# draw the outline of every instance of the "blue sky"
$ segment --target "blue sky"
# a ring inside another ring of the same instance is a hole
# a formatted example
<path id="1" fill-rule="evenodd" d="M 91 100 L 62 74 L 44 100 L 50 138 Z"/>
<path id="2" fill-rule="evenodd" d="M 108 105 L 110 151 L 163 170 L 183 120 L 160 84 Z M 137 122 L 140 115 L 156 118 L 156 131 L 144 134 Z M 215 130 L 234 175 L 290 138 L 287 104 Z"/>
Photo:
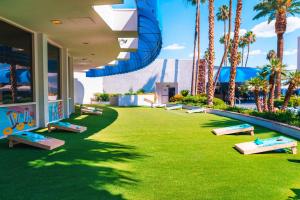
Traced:
<path id="1" fill-rule="evenodd" d="M 195 23 L 195 7 L 187 4 L 185 0 L 160 0 L 158 5 L 160 16 L 159 15 L 162 30 L 163 40 L 163 48 L 159 57 L 162 58 L 192 59 L 193 45 L 193 39 Z M 260 1 L 258 0 L 243 1 L 243 11 L 241 28 L 243 33 L 247 30 L 253 30 L 257 36 L 257 41 L 251 47 L 251 55 L 249 58 L 248 66 L 260 66 L 266 64 L 266 52 L 272 49 L 276 50 L 276 37 L 273 26 L 266 23 L 266 19 L 252 20 L 256 13 L 253 10 L 254 5 Z M 295 68 L 297 64 L 297 39 L 300 35 L 300 16 L 289 18 L 288 33 L 285 34 L 285 50 L 284 63 L 288 65 L 291 68 Z M 201 5 L 201 50 L 203 53 L 208 46 L 208 4 Z M 219 43 L 219 39 L 223 34 L 223 23 L 216 21 L 215 24 L 215 37 L 216 65 L 219 65 L 223 52 L 223 46 Z M 219 7 L 224 4 L 228 4 L 228 0 L 219 0 L 215 2 L 215 14 L 218 8 Z M 236 6 L 234 3 L 234 10 Z"/>

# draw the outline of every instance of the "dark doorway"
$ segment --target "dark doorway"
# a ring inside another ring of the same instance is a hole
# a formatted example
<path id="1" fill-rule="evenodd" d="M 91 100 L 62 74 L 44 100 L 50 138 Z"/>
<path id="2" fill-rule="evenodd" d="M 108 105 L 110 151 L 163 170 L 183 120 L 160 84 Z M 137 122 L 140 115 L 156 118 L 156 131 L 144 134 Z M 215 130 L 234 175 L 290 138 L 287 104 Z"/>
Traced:
<path id="1" fill-rule="evenodd" d="M 169 101 L 171 97 L 175 96 L 176 91 L 174 87 L 170 87 L 172 88 L 168 88 L 168 91 Z"/>

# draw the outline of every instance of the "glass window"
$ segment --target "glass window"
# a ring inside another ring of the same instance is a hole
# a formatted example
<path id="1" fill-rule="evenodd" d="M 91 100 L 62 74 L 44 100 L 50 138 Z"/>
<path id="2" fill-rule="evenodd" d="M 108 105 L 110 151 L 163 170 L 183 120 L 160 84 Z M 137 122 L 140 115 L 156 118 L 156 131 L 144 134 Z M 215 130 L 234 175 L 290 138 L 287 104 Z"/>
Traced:
<path id="1" fill-rule="evenodd" d="M 49 101 L 58 100 L 61 98 L 60 91 L 60 50 L 59 48 L 48 43 L 48 99 Z"/>
<path id="2" fill-rule="evenodd" d="M 32 72 L 32 34 L 14 26 L 0 20 L 0 87 L 0 104 L 10 104 L 31 102 L 33 101 Z"/>

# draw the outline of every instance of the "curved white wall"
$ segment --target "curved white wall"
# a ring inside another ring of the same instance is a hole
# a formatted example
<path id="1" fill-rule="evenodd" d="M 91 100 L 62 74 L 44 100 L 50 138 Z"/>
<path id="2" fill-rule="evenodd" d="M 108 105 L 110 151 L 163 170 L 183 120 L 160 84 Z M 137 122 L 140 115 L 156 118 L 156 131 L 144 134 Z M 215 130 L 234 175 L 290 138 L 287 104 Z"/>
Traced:
<path id="1" fill-rule="evenodd" d="M 96 78 L 90 78 L 86 77 L 85 73 L 75 72 L 74 75 L 74 95 L 75 103 L 82 104 L 87 104 L 91 102 L 91 100 L 90 100 L 94 95 L 96 93 L 103 93 L 103 78 L 100 77 Z"/>

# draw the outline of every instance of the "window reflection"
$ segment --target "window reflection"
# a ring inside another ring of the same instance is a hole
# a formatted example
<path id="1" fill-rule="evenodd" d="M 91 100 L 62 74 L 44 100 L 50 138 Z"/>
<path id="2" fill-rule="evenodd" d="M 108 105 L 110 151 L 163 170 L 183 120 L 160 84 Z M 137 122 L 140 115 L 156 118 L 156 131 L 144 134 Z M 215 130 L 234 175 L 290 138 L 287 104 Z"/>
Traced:
<path id="1" fill-rule="evenodd" d="M 0 87 L 0 104 L 9 104 L 31 102 L 33 101 L 32 76 L 32 34 L 23 30 L 6 23 L 0 20 Z"/>
<path id="2" fill-rule="evenodd" d="M 60 49 L 50 44 L 48 44 L 48 99 L 49 101 L 58 100 L 61 98 L 60 95 Z"/>

